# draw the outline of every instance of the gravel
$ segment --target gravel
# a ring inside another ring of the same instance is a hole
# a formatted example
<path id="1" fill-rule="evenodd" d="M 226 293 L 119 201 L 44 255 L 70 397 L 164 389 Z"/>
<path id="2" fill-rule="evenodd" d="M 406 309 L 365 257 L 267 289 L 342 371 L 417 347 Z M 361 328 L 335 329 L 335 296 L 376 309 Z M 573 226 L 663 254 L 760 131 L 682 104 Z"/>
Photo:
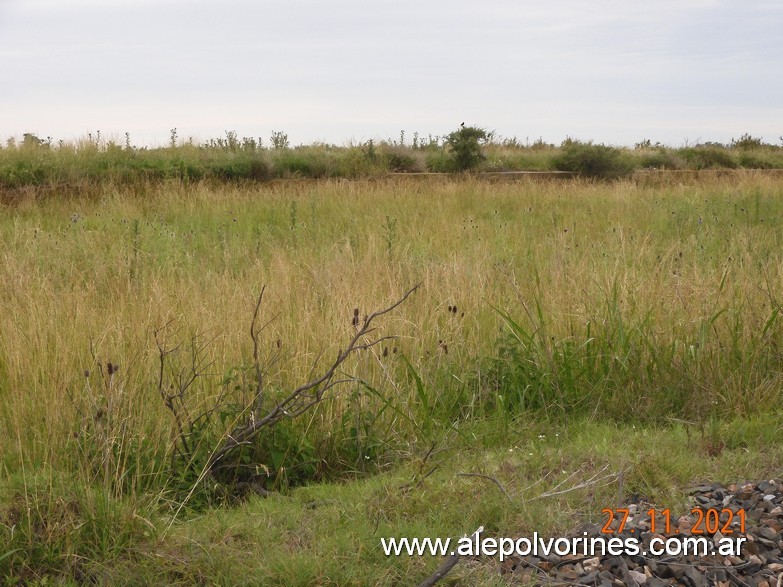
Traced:
<path id="1" fill-rule="evenodd" d="M 535 585 L 591 585 L 605 587 L 639 586 L 652 587 L 676 586 L 699 587 L 783 587 L 783 480 L 776 479 L 750 483 L 702 485 L 689 489 L 691 507 L 685 512 L 669 512 L 669 530 L 665 528 L 664 510 L 642 501 L 624 504 L 629 513 L 621 533 L 619 526 L 623 511 L 615 510 L 612 523 L 604 529 L 611 516 L 604 512 L 602 524 L 582 526 L 567 537 L 581 540 L 577 545 L 587 545 L 595 538 L 635 540 L 639 551 L 635 554 L 618 545 L 614 551 L 590 552 L 588 546 L 579 546 L 568 553 L 556 554 L 552 548 L 547 554 L 540 549 L 524 556 L 514 555 L 501 562 L 501 571 L 512 584 Z M 651 546 L 662 547 L 667 539 L 672 551 L 658 554 L 651 553 Z M 696 545 L 695 538 L 703 538 L 697 552 L 686 552 L 686 544 Z M 651 508 L 656 512 L 654 523 L 648 513 Z M 741 526 L 744 512 L 744 532 Z"/>

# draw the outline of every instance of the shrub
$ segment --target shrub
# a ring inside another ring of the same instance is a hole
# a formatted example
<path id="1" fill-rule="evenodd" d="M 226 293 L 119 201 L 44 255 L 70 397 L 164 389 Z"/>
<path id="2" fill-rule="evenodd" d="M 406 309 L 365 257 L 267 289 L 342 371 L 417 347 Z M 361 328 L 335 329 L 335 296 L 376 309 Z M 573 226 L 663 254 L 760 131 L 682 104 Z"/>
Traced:
<path id="1" fill-rule="evenodd" d="M 699 170 L 704 169 L 727 168 L 737 168 L 737 163 L 731 153 L 724 146 L 710 145 L 679 149 L 676 153 L 679 157 L 685 160 L 690 168 Z"/>
<path id="2" fill-rule="evenodd" d="M 227 181 L 247 179 L 262 181 L 269 179 L 270 173 L 267 165 L 261 158 L 237 158 L 219 160 L 213 162 L 209 169 L 210 175 L 219 180 Z M 198 178 L 198 169 L 187 169 L 187 175 L 183 175 L 183 178 L 192 179 Z"/>
<path id="3" fill-rule="evenodd" d="M 748 132 L 739 137 L 739 139 L 732 139 L 730 147 L 744 150 L 751 149 L 757 149 L 766 146 L 761 138 L 753 137 Z"/>
<path id="4" fill-rule="evenodd" d="M 383 153 L 386 160 L 387 169 L 393 172 L 414 172 L 419 170 L 416 161 L 411 155 L 401 152 L 398 150 L 390 150 Z"/>
<path id="5" fill-rule="evenodd" d="M 439 173 L 446 173 L 454 171 L 454 162 L 450 154 L 443 150 L 439 150 L 428 152 L 426 156 L 426 166 L 429 171 Z"/>
<path id="6" fill-rule="evenodd" d="M 598 179 L 617 179 L 632 174 L 634 167 L 633 162 L 619 149 L 603 145 L 597 145 L 571 140 L 564 144 L 562 152 L 553 159 L 554 166 L 557 170 L 574 172 L 583 177 Z"/>
<path id="7" fill-rule="evenodd" d="M 328 154 L 324 148 L 317 149 L 313 147 L 305 148 L 299 147 L 295 149 L 278 149 L 274 151 L 273 162 L 276 177 L 304 177 L 311 178 L 328 177 L 330 173 Z"/>
<path id="8" fill-rule="evenodd" d="M 450 153 L 454 171 L 466 171 L 476 168 L 485 158 L 481 150 L 481 145 L 489 140 L 492 135 L 485 130 L 477 127 L 467 127 L 463 125 L 460 129 L 449 134 L 446 140 L 446 144 Z"/>
<path id="9" fill-rule="evenodd" d="M 668 151 L 664 150 L 660 150 L 642 155 L 640 159 L 640 164 L 643 169 L 668 169 L 673 170 L 682 168 L 682 163 L 675 155 Z"/>
<path id="10" fill-rule="evenodd" d="M 777 167 L 775 160 L 772 157 L 763 155 L 758 152 L 744 151 L 739 156 L 739 165 L 744 168 L 751 169 L 772 169 Z"/>

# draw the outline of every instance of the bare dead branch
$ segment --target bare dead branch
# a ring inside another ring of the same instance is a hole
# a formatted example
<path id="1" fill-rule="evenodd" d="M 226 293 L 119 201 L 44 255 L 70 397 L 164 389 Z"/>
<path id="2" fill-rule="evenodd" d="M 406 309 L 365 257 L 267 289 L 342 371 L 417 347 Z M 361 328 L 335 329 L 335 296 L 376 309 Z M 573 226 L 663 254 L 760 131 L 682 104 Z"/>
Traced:
<path id="1" fill-rule="evenodd" d="M 419 587 L 431 587 L 443 578 L 459 562 L 461 555 L 456 552 L 444 560 L 444 561 L 433 574 L 420 584 Z M 470 536 L 477 538 L 485 528 L 481 526 Z M 466 538 L 467 534 L 463 537 Z"/>
<path id="2" fill-rule="evenodd" d="M 411 490 L 419 488 L 429 476 L 433 474 L 440 466 L 439 464 L 436 464 L 428 471 L 422 475 L 418 475 L 414 476 L 414 481 L 410 483 L 404 485 L 399 488 L 403 492 L 407 492 Z M 416 477 L 420 477 L 417 480 Z"/>
<path id="3" fill-rule="evenodd" d="M 158 392 L 165 406 L 172 414 L 174 418 L 177 431 L 177 437 L 178 441 L 175 445 L 175 451 L 179 453 L 183 450 L 189 455 L 190 449 L 184 427 L 180 411 L 174 403 L 174 397 L 165 390 L 165 368 L 167 357 L 177 349 L 166 349 L 164 344 L 160 339 L 161 332 L 167 328 L 171 323 L 170 321 L 161 328 L 154 331 L 154 337 L 156 345 L 158 349 Z"/>
<path id="4" fill-rule="evenodd" d="M 209 410 L 195 418 L 191 418 L 186 407 L 185 398 L 187 392 L 213 363 L 204 363 L 204 349 L 212 343 L 214 338 L 200 344 L 196 336 L 192 336 L 190 348 L 190 368 L 172 375 L 167 390 L 166 383 L 166 363 L 170 355 L 179 351 L 179 347 L 167 348 L 162 339 L 162 333 L 172 324 L 173 320 L 169 320 L 164 326 L 153 331 L 154 338 L 158 351 L 158 392 L 165 406 L 173 415 L 177 432 L 174 453 L 187 461 L 191 459 L 193 451 L 189 438 L 199 420 L 215 411 L 216 407 Z"/>
<path id="5" fill-rule="evenodd" d="M 263 394 L 264 380 L 259 358 L 259 347 L 258 338 L 256 330 L 256 325 L 266 286 L 264 285 L 262 288 L 257 300 L 250 326 L 250 334 L 253 344 L 253 361 L 256 377 L 256 391 L 254 401 L 254 407 L 253 414 L 257 417 L 260 415 L 263 401 Z"/>
<path id="6" fill-rule="evenodd" d="M 397 338 L 394 336 L 385 336 L 378 339 L 376 339 L 368 343 L 363 344 L 355 346 L 355 350 L 361 350 L 368 349 L 384 341 L 389 340 L 394 340 Z"/>
<path id="7" fill-rule="evenodd" d="M 264 289 L 259 296 L 251 325 L 251 334 L 254 344 L 254 358 L 257 380 L 257 392 L 254 404 L 250 410 L 253 417 L 232 429 L 222 444 L 214 450 L 207 462 L 206 470 L 212 473 L 216 464 L 237 448 L 251 442 L 263 428 L 274 426 L 280 419 L 297 417 L 322 401 L 326 392 L 336 386 L 348 382 L 355 381 L 355 378 L 335 378 L 337 371 L 350 355 L 359 350 L 369 348 L 391 337 L 382 337 L 370 342 L 365 342 L 365 337 L 375 330 L 372 326 L 374 320 L 392 311 L 403 303 L 420 285 L 416 285 L 405 292 L 401 298 L 389 306 L 365 316 L 345 348 L 339 351 L 335 360 L 322 374 L 297 387 L 262 416 L 259 410 L 263 386 L 262 374 L 258 357 L 258 342 L 255 325 L 259 313 Z"/>

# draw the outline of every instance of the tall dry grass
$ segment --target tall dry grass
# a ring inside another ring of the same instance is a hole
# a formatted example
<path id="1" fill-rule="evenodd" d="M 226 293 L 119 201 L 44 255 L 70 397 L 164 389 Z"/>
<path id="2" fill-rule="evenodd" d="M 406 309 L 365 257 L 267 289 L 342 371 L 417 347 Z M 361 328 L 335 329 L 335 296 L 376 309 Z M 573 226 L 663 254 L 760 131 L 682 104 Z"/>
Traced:
<path id="1" fill-rule="evenodd" d="M 345 453 L 346 442 L 364 443 L 351 458 L 378 447 L 400 450 L 426 436 L 421 420 L 450 422 L 499 410 L 517 413 L 538 396 L 549 414 L 589 409 L 616 418 L 692 417 L 772 409 L 780 399 L 779 319 L 783 182 L 759 174 L 658 187 L 622 182 L 610 185 L 576 182 L 486 184 L 476 180 L 356 181 L 299 182 L 259 186 L 159 185 L 141 193 L 108 186 L 98 199 L 29 197 L 4 210 L 0 226 L 0 453 L 7 472 L 40 466 L 83 471 L 87 481 L 130 492 L 162 482 L 173 433 L 172 419 L 158 397 L 154 330 L 167 324 L 167 342 L 182 349 L 171 356 L 171 367 L 188 366 L 190 344 L 204 342 L 207 370 L 192 392 L 191 408 L 198 413 L 227 386 L 242 386 L 251 354 L 249 322 L 260 286 L 268 285 L 263 315 L 274 319 L 263 334 L 262 355 L 269 358 L 282 348 L 282 358 L 269 367 L 269 389 L 284 390 L 304 380 L 318 357 L 332 357 L 349 334 L 354 307 L 363 314 L 386 305 L 412 284 L 423 283 L 413 298 L 382 322 L 382 332 L 400 338 L 349 365 L 350 374 L 365 378 L 373 392 L 350 386 L 301 422 L 294 438 L 309 438 L 323 471 L 360 469 Z M 383 462 L 395 451 L 377 450 L 372 455 Z M 106 363 L 120 367 L 109 382 Z"/>

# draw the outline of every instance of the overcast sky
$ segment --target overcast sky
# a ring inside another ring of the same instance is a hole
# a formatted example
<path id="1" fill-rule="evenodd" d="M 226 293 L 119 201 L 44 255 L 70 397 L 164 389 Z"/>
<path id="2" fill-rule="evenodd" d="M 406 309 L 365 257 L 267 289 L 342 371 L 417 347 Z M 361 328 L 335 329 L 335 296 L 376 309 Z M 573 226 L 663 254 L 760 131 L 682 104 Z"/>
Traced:
<path id="1" fill-rule="evenodd" d="M 100 130 L 103 136 L 121 138 L 128 131 L 134 144 L 165 144 L 174 126 L 180 137 L 210 138 L 232 129 L 240 135 L 268 138 L 273 130 L 288 132 L 292 144 L 324 141 L 339 144 L 411 135 L 446 134 L 464 121 L 510 137 L 559 143 L 565 136 L 627 146 L 646 138 L 675 146 L 702 141 L 728 141 L 746 132 L 779 145 L 783 130 L 783 0 L 381 0 L 221 0 L 0 0 L 0 140 L 27 132 L 68 139 Z"/>

